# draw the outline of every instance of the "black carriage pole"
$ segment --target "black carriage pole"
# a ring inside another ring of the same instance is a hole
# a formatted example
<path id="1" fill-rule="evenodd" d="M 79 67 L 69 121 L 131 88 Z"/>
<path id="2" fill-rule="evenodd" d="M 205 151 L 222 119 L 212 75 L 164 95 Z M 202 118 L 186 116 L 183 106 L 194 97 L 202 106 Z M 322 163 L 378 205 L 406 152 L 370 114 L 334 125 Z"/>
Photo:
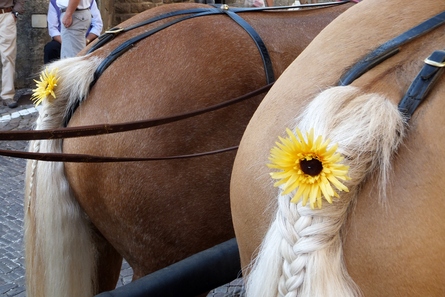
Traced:
<path id="1" fill-rule="evenodd" d="M 226 284 L 240 276 L 241 267 L 237 244 L 235 238 L 203 251 L 174 264 L 139 279 L 126 285 L 111 291 L 101 293 L 95 296 L 97 297 L 194 297 Z"/>

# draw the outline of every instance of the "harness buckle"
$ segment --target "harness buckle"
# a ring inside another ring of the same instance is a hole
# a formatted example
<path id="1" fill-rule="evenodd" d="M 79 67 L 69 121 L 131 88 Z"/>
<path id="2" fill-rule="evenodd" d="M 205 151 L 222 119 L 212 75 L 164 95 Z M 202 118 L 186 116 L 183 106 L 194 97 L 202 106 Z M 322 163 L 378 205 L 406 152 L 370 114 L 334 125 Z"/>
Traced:
<path id="1" fill-rule="evenodd" d="M 427 58 L 427 59 L 424 60 L 425 63 L 432 66 L 441 68 L 445 67 L 445 62 L 439 62 L 431 60 Z"/>
<path id="2" fill-rule="evenodd" d="M 105 32 L 105 33 L 110 34 L 116 34 L 121 32 L 125 29 L 121 27 L 115 27 L 117 28 L 112 28 L 106 31 Z"/>

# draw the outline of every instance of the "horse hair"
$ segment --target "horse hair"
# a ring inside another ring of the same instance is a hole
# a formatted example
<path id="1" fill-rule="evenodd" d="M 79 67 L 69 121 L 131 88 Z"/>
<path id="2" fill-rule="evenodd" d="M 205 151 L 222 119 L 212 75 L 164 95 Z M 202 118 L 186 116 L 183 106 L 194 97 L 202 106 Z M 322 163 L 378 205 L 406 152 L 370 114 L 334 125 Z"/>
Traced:
<path id="1" fill-rule="evenodd" d="M 27 185 L 25 200 L 25 236 L 26 248 L 25 252 L 26 270 L 27 296 L 31 297 L 42 296 L 93 296 L 95 284 L 93 277 L 95 264 L 95 250 L 92 243 L 88 219 L 75 199 L 64 173 L 64 163 L 57 162 L 28 161 L 26 177 Z M 57 83 L 56 98 L 51 102 L 45 100 L 36 123 L 35 129 L 52 129 L 61 127 L 62 119 L 71 104 L 86 97 L 94 72 L 101 59 L 84 57 L 77 57 L 61 60 L 48 65 L 49 70 L 56 68 L 59 79 Z M 43 140 L 31 142 L 30 151 L 57 153 L 62 152 L 62 140 Z"/>
<path id="2" fill-rule="evenodd" d="M 334 199 L 332 204 L 325 202 L 322 209 L 312 209 L 308 206 L 303 206 L 301 202 L 297 204 L 290 203 L 293 193 L 278 196 L 278 209 L 264 240 L 247 281 L 246 287 L 247 297 L 295 296 L 314 297 L 336 296 L 343 297 L 362 296 L 360 290 L 350 277 L 346 269 L 343 257 L 341 230 L 347 218 L 348 207 L 356 197 L 360 185 L 369 174 L 378 171 L 380 192 L 376 193 L 376 197 L 385 197 L 385 187 L 388 182 L 388 175 L 393 154 L 401 143 L 404 134 L 405 120 L 394 104 L 377 94 L 363 94 L 355 87 L 347 86 L 345 87 L 333 87 L 319 94 L 307 107 L 297 120 L 297 127 L 302 131 L 309 131 L 312 127 L 316 135 L 321 135 L 338 145 L 338 152 L 345 156 L 344 163 L 349 166 L 349 175 L 351 180 L 344 182 L 351 192 L 340 192 L 340 198 Z"/>

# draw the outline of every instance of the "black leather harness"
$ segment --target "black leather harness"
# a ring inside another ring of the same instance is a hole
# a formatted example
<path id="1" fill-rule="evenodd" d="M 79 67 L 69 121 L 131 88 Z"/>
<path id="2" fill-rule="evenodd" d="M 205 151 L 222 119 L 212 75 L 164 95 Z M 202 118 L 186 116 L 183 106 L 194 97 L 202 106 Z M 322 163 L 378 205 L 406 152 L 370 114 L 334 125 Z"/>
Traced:
<path id="1" fill-rule="evenodd" d="M 98 67 L 94 75 L 94 79 L 90 87 L 90 89 L 109 65 L 121 55 L 132 47 L 136 43 L 175 24 L 194 18 L 207 16 L 224 14 L 228 16 L 247 32 L 254 42 L 258 49 L 263 62 L 267 85 L 275 81 L 271 59 L 267 49 L 262 39 L 252 26 L 238 14 L 247 12 L 277 10 L 282 10 L 299 7 L 306 7 L 304 8 L 330 6 L 348 3 L 350 0 L 345 1 L 309 4 L 302 6 L 285 6 L 271 7 L 249 8 L 233 8 L 226 5 L 212 5 L 215 7 L 204 7 L 180 10 L 166 13 L 149 19 L 137 24 L 131 26 L 127 28 L 116 27 L 109 30 L 99 37 L 97 42 L 91 47 L 88 53 L 93 52 L 115 38 L 116 35 L 162 20 L 174 17 L 179 17 L 168 22 L 158 27 L 143 33 L 128 40 L 123 43 L 110 53 Z"/>
<path id="2" fill-rule="evenodd" d="M 434 84 L 443 72 L 445 65 L 445 51 L 441 50 L 439 51 L 435 51 L 430 57 L 426 59 L 423 67 L 419 73 L 410 86 L 407 92 L 400 102 L 398 107 L 401 112 L 406 116 L 407 120 L 411 117 L 416 109 L 420 104 L 426 97 L 432 88 Z"/>
<path id="3" fill-rule="evenodd" d="M 409 30 L 404 33 L 380 46 L 356 64 L 347 72 L 342 76 L 338 84 L 342 86 L 348 85 L 367 71 L 371 69 L 385 60 L 399 52 L 401 46 L 406 43 L 431 31 L 445 23 L 445 12 L 442 12 L 417 26 Z M 398 108 L 405 116 L 407 120 L 410 119 L 416 109 L 425 98 L 442 72 L 445 65 L 445 51 L 440 50 L 433 53 L 430 57 L 425 60 L 425 65 L 410 86 L 407 92 L 400 102 Z"/>
<path id="4" fill-rule="evenodd" d="M 220 8 L 204 8 L 182 11 L 177 11 L 174 15 L 186 15 L 168 22 L 158 27 L 143 33 L 128 40 L 123 43 L 111 52 L 102 62 L 95 71 L 94 79 L 90 86 L 90 88 L 94 85 L 100 76 L 111 63 L 128 50 L 136 43 L 175 24 L 198 17 L 209 16 L 213 15 L 226 14 L 246 31 L 253 40 L 257 47 L 263 61 L 266 77 L 266 83 L 268 84 L 275 81 L 271 60 L 267 49 L 262 39 L 252 26 L 239 16 L 231 9 L 227 5 Z M 170 13 L 151 19 L 143 23 L 152 23 L 157 20 L 173 17 Z M 110 37 L 106 37 L 99 41 L 101 45 L 105 39 L 109 40 Z M 116 32 L 116 30 L 112 30 L 112 32 Z M 96 50 L 95 46 L 92 50 Z"/>
<path id="5" fill-rule="evenodd" d="M 239 13 L 258 11 L 277 10 L 281 10 L 290 8 L 294 8 L 297 6 L 266 7 L 256 8 L 232 8 L 225 4 L 223 5 L 212 5 L 215 7 L 204 7 L 180 10 L 174 11 L 159 15 L 139 23 L 126 28 L 115 27 L 107 31 L 99 37 L 97 42 L 91 47 L 88 53 L 93 52 L 113 39 L 119 34 L 162 20 L 174 17 L 178 17 L 166 23 L 132 38 L 124 42 L 111 52 L 98 67 L 95 72 L 93 81 L 90 86 L 90 88 L 95 84 L 97 80 L 109 65 L 120 56 L 138 42 L 175 24 L 198 17 L 224 14 L 228 16 L 247 32 L 254 42 L 257 47 L 263 62 L 267 84 L 273 83 L 275 80 L 271 59 L 267 49 L 262 39 L 252 26 L 241 17 Z M 303 7 L 315 7 L 328 6 L 344 4 L 351 1 L 338 1 L 340 2 L 310 4 Z"/>

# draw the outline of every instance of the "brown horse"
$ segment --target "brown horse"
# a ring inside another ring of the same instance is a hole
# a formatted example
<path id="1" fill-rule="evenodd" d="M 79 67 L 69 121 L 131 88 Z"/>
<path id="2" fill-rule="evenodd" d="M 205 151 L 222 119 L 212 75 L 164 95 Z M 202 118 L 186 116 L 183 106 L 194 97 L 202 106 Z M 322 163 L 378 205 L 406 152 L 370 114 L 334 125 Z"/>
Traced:
<path id="1" fill-rule="evenodd" d="M 228 199 L 231 168 L 235 152 L 223 154 L 165 161 L 114 163 L 67 163 L 32 161 L 28 163 L 25 201 L 27 296 L 89 296 L 115 287 L 123 256 L 134 270 L 134 279 L 138 278 L 226 240 L 234 236 Z M 80 104 L 68 122 L 69 127 L 130 122 L 179 114 L 215 104 L 250 92 L 267 84 L 260 52 L 246 31 L 224 14 L 192 18 L 177 23 L 136 43 L 108 66 L 90 90 L 95 71 L 113 50 L 130 39 L 155 29 L 169 21 L 163 20 L 127 31 L 91 53 L 51 64 L 47 70 L 58 78 L 54 97 L 45 98 L 36 126 L 36 130 L 60 128 L 72 107 Z M 264 95 L 259 95 L 249 101 L 196 117 L 154 128 L 116 134 L 73 139 L 32 141 L 30 151 L 46 153 L 57 152 L 118 157 L 151 157 L 180 155 L 213 150 L 238 144 L 247 123 Z M 257 32 L 267 48 L 275 76 L 279 76 L 320 30 L 351 5 L 347 4 L 330 8 L 293 11 L 244 12 L 240 14 Z M 127 28 L 151 18 L 180 10 L 210 7 L 202 4 L 176 4 L 163 6 L 141 13 L 119 26 Z"/>
<path id="2" fill-rule="evenodd" d="M 430 54 L 445 47 L 443 13 L 438 19 L 443 23 L 423 35 L 411 39 L 399 46 L 400 51 L 342 87 L 346 73 L 367 54 L 373 55 L 373 50 L 414 27 L 445 10 L 445 2 L 439 1 L 368 0 L 358 4 L 343 14 L 322 31 L 276 82 L 258 108 L 247 127 L 234 163 L 231 184 L 231 209 L 244 272 L 249 272 L 246 296 L 445 296 L 445 260 L 445 219 L 443 140 L 445 136 L 443 111 L 445 107 L 445 77 L 440 77 L 424 101 L 409 120 L 397 107 Z M 289 162 L 280 150 L 290 152 L 291 142 L 297 147 L 304 147 L 303 143 L 312 143 L 312 152 L 323 149 L 321 143 L 313 143 L 310 132 L 330 140 L 330 148 L 343 157 L 338 168 L 349 168 L 347 180 L 339 180 L 346 188 L 333 186 L 340 198 L 332 197 L 332 203 L 323 200 L 329 195 L 322 173 L 330 177 L 340 174 L 327 171 L 333 163 L 319 153 L 313 156 L 296 154 L 305 150 L 295 148 Z M 305 191 L 311 187 L 305 180 L 317 182 L 324 195 Z M 276 189 L 270 174 L 278 179 L 287 171 L 290 177 Z M 306 195 L 316 203 L 303 205 L 298 200 Z M 308 168 L 309 161 L 322 165 L 317 170 Z M 424 81 L 430 79 L 430 70 L 422 73 Z M 426 66 L 435 70 L 443 66 L 442 59 L 437 66 Z M 281 160 L 293 165 L 278 167 Z M 305 190 L 293 199 L 297 188 Z M 302 134 L 294 134 L 297 127 Z M 295 185 L 291 177 L 299 180 Z M 286 128 L 291 129 L 286 136 Z"/>

